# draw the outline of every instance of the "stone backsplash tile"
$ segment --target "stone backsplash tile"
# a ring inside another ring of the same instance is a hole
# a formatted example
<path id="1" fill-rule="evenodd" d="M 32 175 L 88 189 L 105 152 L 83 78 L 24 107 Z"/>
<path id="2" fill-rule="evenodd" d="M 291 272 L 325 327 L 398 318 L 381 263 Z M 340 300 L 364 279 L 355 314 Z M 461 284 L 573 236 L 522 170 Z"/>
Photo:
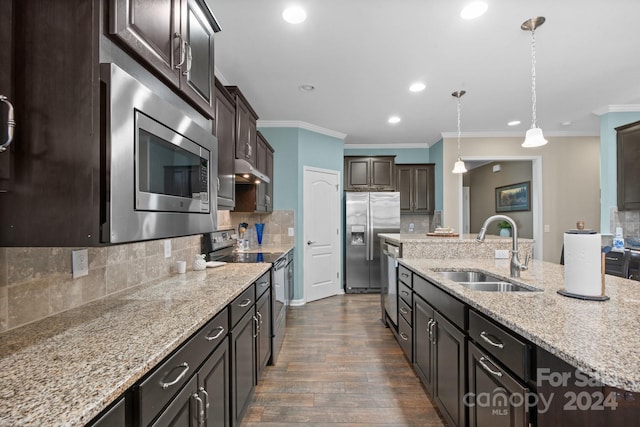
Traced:
<path id="1" fill-rule="evenodd" d="M 295 228 L 294 211 L 290 210 L 276 210 L 269 214 L 253 213 L 240 213 L 225 211 L 218 212 L 218 229 L 230 229 L 237 230 L 239 222 L 247 222 L 249 226 L 245 235 L 250 241 L 250 245 L 254 248 L 257 244 L 257 238 L 255 228 L 255 224 L 261 222 L 265 224 L 262 245 L 281 244 L 294 244 L 294 236 L 288 236 L 288 228 Z"/>
<path id="2" fill-rule="evenodd" d="M 164 259 L 164 240 L 151 241 L 95 248 L 88 248 L 89 264 L 89 275 L 73 280 L 71 272 L 71 253 L 75 248 L 54 247 L 50 248 L 0 248 L 0 332 L 6 331 L 60 312 L 149 281 L 175 274 L 175 264 L 177 260 L 187 260 L 187 269 L 191 270 L 194 256 L 201 252 L 201 235 L 171 238 L 172 256 Z"/>

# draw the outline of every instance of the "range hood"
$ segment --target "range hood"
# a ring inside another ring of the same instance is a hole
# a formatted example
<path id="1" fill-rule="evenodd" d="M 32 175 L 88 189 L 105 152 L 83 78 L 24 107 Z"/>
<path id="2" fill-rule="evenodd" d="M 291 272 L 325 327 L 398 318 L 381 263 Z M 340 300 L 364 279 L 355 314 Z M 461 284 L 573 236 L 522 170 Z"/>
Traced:
<path id="1" fill-rule="evenodd" d="M 255 183 L 256 180 L 260 180 L 261 182 L 270 183 L 270 179 L 268 176 L 254 168 L 249 162 L 243 159 L 235 159 L 235 166 L 236 182 L 245 183 Z"/>

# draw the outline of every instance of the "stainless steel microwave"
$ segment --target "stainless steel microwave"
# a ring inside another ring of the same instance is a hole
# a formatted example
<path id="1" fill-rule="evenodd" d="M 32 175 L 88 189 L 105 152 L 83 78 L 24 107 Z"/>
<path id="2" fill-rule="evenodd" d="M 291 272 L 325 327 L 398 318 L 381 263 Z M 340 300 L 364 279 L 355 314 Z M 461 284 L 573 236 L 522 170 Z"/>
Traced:
<path id="1" fill-rule="evenodd" d="M 103 216 L 101 224 L 101 241 L 111 243 L 128 242 L 190 235 L 210 232 L 216 230 L 217 186 L 213 185 L 217 177 L 217 139 L 178 109 L 156 95 L 141 83 L 114 64 L 101 64 L 101 79 L 103 99 L 103 170 Z"/>

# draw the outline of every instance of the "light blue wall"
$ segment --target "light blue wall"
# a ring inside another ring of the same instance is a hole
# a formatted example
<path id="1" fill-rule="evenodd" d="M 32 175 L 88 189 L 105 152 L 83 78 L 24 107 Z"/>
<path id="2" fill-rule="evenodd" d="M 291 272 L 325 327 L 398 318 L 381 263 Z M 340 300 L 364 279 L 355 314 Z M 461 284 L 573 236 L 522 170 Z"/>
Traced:
<path id="1" fill-rule="evenodd" d="M 294 280 L 294 299 L 302 299 L 304 291 L 304 243 L 303 239 L 304 219 L 303 193 L 304 187 L 304 166 L 334 170 L 339 172 L 340 192 L 342 192 L 343 160 L 344 143 L 341 139 L 298 128 L 259 128 L 261 132 L 274 148 L 274 210 L 293 210 L 295 219 Z"/>
<path id="2" fill-rule="evenodd" d="M 430 152 L 429 148 L 425 146 L 425 148 L 390 149 L 376 149 L 372 148 L 354 149 L 344 149 L 344 156 L 396 156 L 395 161 L 396 164 L 425 163 L 430 163 Z"/>
<path id="3" fill-rule="evenodd" d="M 640 112 L 611 112 L 601 116 L 600 123 L 600 161 L 601 215 L 601 233 L 611 233 L 610 226 L 610 209 L 617 206 L 617 182 L 616 147 L 617 145 L 615 128 L 627 124 L 640 120 Z"/>
<path id="4" fill-rule="evenodd" d="M 435 210 L 443 210 L 443 139 L 440 139 L 439 141 L 430 147 L 430 162 L 435 164 L 434 170 L 435 174 L 434 180 L 435 192 Z"/>

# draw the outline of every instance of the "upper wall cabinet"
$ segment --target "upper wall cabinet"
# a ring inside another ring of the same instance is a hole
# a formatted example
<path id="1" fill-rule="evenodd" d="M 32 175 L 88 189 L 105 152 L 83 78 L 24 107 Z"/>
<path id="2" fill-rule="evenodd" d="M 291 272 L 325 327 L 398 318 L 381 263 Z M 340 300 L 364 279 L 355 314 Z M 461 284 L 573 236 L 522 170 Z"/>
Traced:
<path id="1" fill-rule="evenodd" d="M 216 117 L 214 131 L 218 141 L 218 209 L 233 209 L 235 205 L 235 103 L 233 98 L 218 79 L 216 79 L 215 102 L 215 113 Z"/>
<path id="2" fill-rule="evenodd" d="M 395 191 L 396 187 L 395 180 L 395 168 L 394 166 L 395 156 L 380 156 L 374 157 L 346 156 L 344 166 L 345 176 L 344 191 Z"/>
<path id="3" fill-rule="evenodd" d="M 226 87 L 235 99 L 236 111 L 236 158 L 245 160 L 253 166 L 257 168 L 256 160 L 257 156 L 257 122 L 258 116 L 240 90 L 237 86 L 228 86 Z"/>
<path id="4" fill-rule="evenodd" d="M 640 169 L 637 164 L 640 164 L 640 121 L 616 128 L 617 134 L 617 202 L 619 210 L 640 210 Z"/>
<path id="5" fill-rule="evenodd" d="M 397 188 L 400 193 L 400 213 L 429 214 L 433 214 L 435 202 L 434 173 L 435 164 L 402 164 L 396 165 L 397 177 L 396 184 Z"/>
<path id="6" fill-rule="evenodd" d="M 206 115 L 215 118 L 214 94 L 214 33 L 220 31 L 220 27 L 205 2 L 201 0 L 110 0 L 110 21 L 109 32 L 127 48 L 150 65 L 159 74 Z"/>

